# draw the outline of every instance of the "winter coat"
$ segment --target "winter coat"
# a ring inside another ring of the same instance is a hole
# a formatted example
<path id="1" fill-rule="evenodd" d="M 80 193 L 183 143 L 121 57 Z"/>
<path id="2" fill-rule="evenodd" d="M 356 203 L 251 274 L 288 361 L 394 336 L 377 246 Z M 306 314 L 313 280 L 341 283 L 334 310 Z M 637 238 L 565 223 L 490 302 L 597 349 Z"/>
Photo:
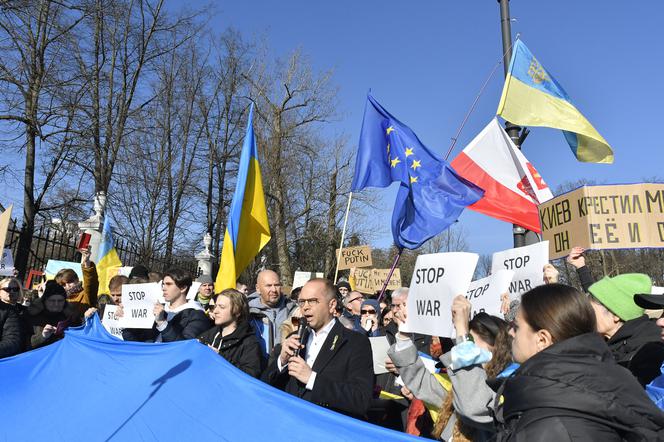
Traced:
<path id="1" fill-rule="evenodd" d="M 283 295 L 281 299 L 276 307 L 271 307 L 264 305 L 260 296 L 250 297 L 248 303 L 250 313 L 254 319 L 264 319 L 267 321 L 256 321 L 255 324 L 259 326 L 259 331 L 265 344 L 268 354 L 276 344 L 280 343 L 281 339 L 280 327 L 285 320 L 289 317 L 293 310 L 297 307 L 297 303 Z"/>
<path id="2" fill-rule="evenodd" d="M 11 356 L 18 354 L 21 350 L 21 333 L 19 319 L 15 310 L 10 305 L 0 302 L 0 358 Z"/>
<path id="3" fill-rule="evenodd" d="M 33 333 L 30 340 L 30 344 L 33 349 L 48 345 L 64 337 L 64 333 L 57 334 L 53 333 L 49 338 L 44 338 L 42 334 L 44 327 L 48 324 L 57 327 L 58 323 L 62 322 L 66 322 L 66 328 L 78 326 L 82 323 L 78 315 L 78 310 L 65 303 L 65 307 L 61 312 L 53 313 L 44 308 L 36 314 L 31 315 L 30 320 L 33 329 Z"/>
<path id="4" fill-rule="evenodd" d="M 621 365 L 629 369 L 640 382 L 644 386 L 659 375 L 664 356 L 664 344 L 661 340 L 661 329 L 656 325 L 654 320 L 650 320 L 646 314 L 642 316 L 625 322 L 607 342 L 615 360 Z"/>
<path id="5" fill-rule="evenodd" d="M 372 398 L 374 374 L 370 342 L 366 336 L 348 329 L 336 321 L 323 343 L 313 365 L 312 370 L 317 373 L 312 390 L 308 390 L 305 385 L 289 375 L 286 366 L 280 371 L 278 367 L 278 356 L 272 359 L 262 377 L 263 381 L 286 392 L 326 408 L 351 416 L 364 419 Z M 303 342 L 307 342 L 309 334 L 305 333 Z M 306 355 L 306 346 L 301 354 Z"/>
<path id="6" fill-rule="evenodd" d="M 453 404 L 455 411 L 463 418 L 465 423 L 474 429 L 476 441 L 489 440 L 495 430 L 491 407 L 495 398 L 495 392 L 486 384 L 487 376 L 481 365 L 473 365 L 455 370 L 451 369 L 452 361 L 451 352 L 440 356 L 440 360 L 447 369 L 447 373 L 452 384 Z M 415 346 L 410 345 L 400 350 L 396 350 L 396 345 L 392 345 L 387 354 L 398 368 L 405 385 L 417 398 L 422 400 L 430 408 L 439 409 L 449 394 L 435 377 L 425 366 L 419 356 Z M 448 440 L 452 437 L 453 430 L 456 423 L 456 415 L 452 414 L 441 435 L 441 439 Z"/>
<path id="7" fill-rule="evenodd" d="M 616 363 L 603 339 L 597 333 L 588 333 L 571 338 L 553 345 L 530 358 L 507 379 L 499 391 L 505 399 L 502 407 L 497 407 L 497 418 L 500 428 L 498 441 L 612 441 L 647 441 L 664 440 L 664 414 L 650 400 L 637 381 L 627 370 Z"/>
<path id="8" fill-rule="evenodd" d="M 201 343 L 211 346 L 218 350 L 219 355 L 223 357 L 231 364 L 253 377 L 259 377 L 265 367 L 265 362 L 259 342 L 252 327 L 246 322 L 238 323 L 236 330 L 222 338 L 222 328 L 216 325 L 204 333 L 198 338 Z"/>

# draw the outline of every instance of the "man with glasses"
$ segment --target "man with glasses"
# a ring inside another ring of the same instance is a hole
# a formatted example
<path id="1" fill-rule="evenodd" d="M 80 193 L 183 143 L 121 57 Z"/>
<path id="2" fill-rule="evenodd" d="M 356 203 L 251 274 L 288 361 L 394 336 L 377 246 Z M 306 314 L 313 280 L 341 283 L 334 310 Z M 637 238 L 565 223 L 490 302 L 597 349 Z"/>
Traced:
<path id="1" fill-rule="evenodd" d="M 350 416 L 364 418 L 372 397 L 374 380 L 371 347 L 367 337 L 346 329 L 334 316 L 336 305 L 336 288 L 327 279 L 313 279 L 306 283 L 302 289 L 298 301 L 302 314 L 308 325 L 301 342 L 297 333 L 290 336 L 283 344 L 279 356 L 272 360 L 263 377 L 265 382 L 303 399 Z"/>
<path id="2" fill-rule="evenodd" d="M 359 331 L 360 329 L 360 324 L 361 314 L 360 312 L 362 303 L 365 299 L 363 294 L 358 291 L 350 291 L 344 298 L 344 316 L 350 320 L 353 324 L 354 330 Z"/>
<path id="3" fill-rule="evenodd" d="M 256 284 L 257 296 L 250 296 L 248 304 L 252 318 L 252 324 L 257 329 L 266 348 L 267 353 L 271 352 L 272 348 L 281 341 L 281 337 L 279 330 L 283 322 L 288 318 L 290 314 L 297 306 L 297 304 L 282 294 L 282 286 L 279 275 L 275 272 L 271 270 L 263 270 L 258 274 Z"/>

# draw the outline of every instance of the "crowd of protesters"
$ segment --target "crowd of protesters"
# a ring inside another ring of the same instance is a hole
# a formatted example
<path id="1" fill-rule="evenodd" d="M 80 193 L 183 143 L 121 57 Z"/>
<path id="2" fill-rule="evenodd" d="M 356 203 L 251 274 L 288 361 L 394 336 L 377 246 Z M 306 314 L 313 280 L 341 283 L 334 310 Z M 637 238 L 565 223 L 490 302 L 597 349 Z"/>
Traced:
<path id="1" fill-rule="evenodd" d="M 354 290 L 349 283 L 315 279 L 289 294 L 284 293 L 279 274 L 267 269 L 258 274 L 253 293 L 240 281 L 235 288 L 215 293 L 211 276 L 199 276 L 200 287 L 194 299 L 186 299 L 193 280 L 188 272 L 175 268 L 159 274 L 137 265 L 129 276 L 112 277 L 107 293 L 100 294 L 96 269 L 87 251 L 82 251 L 82 281 L 73 269 L 61 270 L 32 296 L 15 277 L 0 279 L 0 357 L 8 357 L 62 340 L 66 328 L 81 325 L 98 311 L 102 316 L 106 305 L 118 305 L 116 314 L 122 317 L 122 285 L 161 281 L 165 304 L 154 305 L 155 320 L 152 329 L 122 329 L 124 340 L 148 342 L 169 342 L 194 338 L 248 375 L 314 404 L 395 430 L 444 441 L 566 441 L 589 440 L 618 441 L 664 440 L 664 389 L 664 376 L 661 371 L 664 355 L 664 295 L 651 295 L 652 280 L 645 274 L 628 274 L 594 280 L 580 248 L 574 248 L 566 261 L 577 269 L 583 291 L 558 283 L 554 266 L 544 267 L 543 284 L 527 292 L 516 302 L 505 298 L 501 318 L 481 312 L 471 317 L 472 305 L 462 294 L 454 298 L 450 313 L 455 332 L 455 339 L 403 332 L 407 316 L 408 288 L 402 287 L 380 300 Z M 375 374 L 370 338 L 384 337 L 390 345 L 385 362 L 387 373 Z M 439 361 L 435 372 L 426 367 L 424 357 Z M 653 385 L 660 387 L 660 398 L 649 392 Z"/>

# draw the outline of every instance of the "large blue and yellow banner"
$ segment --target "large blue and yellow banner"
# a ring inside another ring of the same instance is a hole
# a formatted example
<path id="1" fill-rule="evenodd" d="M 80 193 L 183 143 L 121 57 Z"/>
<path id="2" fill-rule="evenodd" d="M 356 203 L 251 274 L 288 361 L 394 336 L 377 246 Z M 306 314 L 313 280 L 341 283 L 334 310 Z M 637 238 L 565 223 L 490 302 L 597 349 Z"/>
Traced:
<path id="1" fill-rule="evenodd" d="M 528 126 L 544 126 L 563 130 L 566 139 L 578 161 L 597 163 L 613 163 L 614 158 L 612 149 L 606 141 L 574 105 L 565 91 L 533 55 L 521 40 L 517 40 L 514 46 L 508 74 L 506 77 L 497 115 L 514 124 Z"/>

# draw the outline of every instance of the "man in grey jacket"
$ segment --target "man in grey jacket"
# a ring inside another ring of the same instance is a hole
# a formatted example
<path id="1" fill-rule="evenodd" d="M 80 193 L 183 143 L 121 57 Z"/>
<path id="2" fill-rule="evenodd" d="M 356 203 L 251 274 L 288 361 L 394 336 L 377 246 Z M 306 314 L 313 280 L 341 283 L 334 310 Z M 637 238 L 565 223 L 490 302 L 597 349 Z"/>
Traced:
<path id="1" fill-rule="evenodd" d="M 256 288 L 258 296 L 254 297 L 250 297 L 249 302 L 250 313 L 255 317 L 261 317 L 264 328 L 261 332 L 261 334 L 266 343 L 268 353 L 276 344 L 280 343 L 281 339 L 279 330 L 283 322 L 288 318 L 290 314 L 297 306 L 297 304 L 282 294 L 281 289 L 282 287 L 279 275 L 275 272 L 271 270 L 263 270 L 258 274 L 257 279 Z"/>

